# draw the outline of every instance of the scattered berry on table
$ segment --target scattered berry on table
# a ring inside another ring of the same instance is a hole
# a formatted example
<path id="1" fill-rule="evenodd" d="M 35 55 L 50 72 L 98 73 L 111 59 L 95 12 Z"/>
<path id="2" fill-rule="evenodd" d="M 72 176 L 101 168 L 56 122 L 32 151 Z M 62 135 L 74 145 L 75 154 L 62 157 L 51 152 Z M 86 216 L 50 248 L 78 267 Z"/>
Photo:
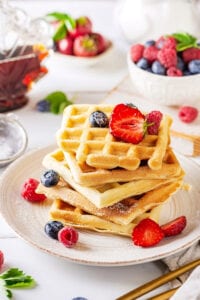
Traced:
<path id="1" fill-rule="evenodd" d="M 163 66 L 167 68 L 174 67 L 177 65 L 177 54 L 175 49 L 168 48 L 164 48 L 162 49 L 158 52 L 158 56 L 157 57 L 159 61 Z"/>
<path id="2" fill-rule="evenodd" d="M 52 170 L 48 170 L 43 173 L 40 179 L 41 182 L 44 186 L 49 187 L 57 185 L 60 179 L 60 178 L 59 174 L 55 171 L 51 169 Z"/>
<path id="3" fill-rule="evenodd" d="M 28 178 L 24 183 L 21 190 L 21 196 L 26 200 L 32 202 L 40 202 L 45 200 L 46 198 L 47 197 L 43 194 L 38 194 L 35 192 L 39 184 L 39 181 L 33 178 Z"/>
<path id="4" fill-rule="evenodd" d="M 163 115 L 160 111 L 154 111 L 150 112 L 150 113 L 146 115 L 147 129 L 148 134 L 153 135 L 157 135 L 158 133 L 158 132 Z"/>
<path id="5" fill-rule="evenodd" d="M 188 65 L 188 69 L 191 73 L 196 74 L 200 73 L 200 59 L 196 60 L 194 60 L 190 61 Z"/>
<path id="6" fill-rule="evenodd" d="M 116 105 L 112 112 L 109 124 L 110 133 L 116 138 L 125 142 L 136 144 L 137 144 L 142 141 L 143 138 L 145 134 L 145 117 L 137 108 L 131 107 L 128 105 L 123 104 L 119 104 L 117 105 Z"/>
<path id="7" fill-rule="evenodd" d="M 72 298 L 72 300 L 87 300 L 87 298 L 83 297 L 74 297 L 76 298 Z"/>
<path id="8" fill-rule="evenodd" d="M 77 231 L 72 227 L 68 226 L 70 227 L 63 227 L 58 233 L 58 240 L 64 245 L 69 248 L 74 246 L 77 243 L 78 239 L 79 236 Z"/>
<path id="9" fill-rule="evenodd" d="M 157 244 L 164 238 L 164 234 L 159 224 L 152 220 L 148 218 L 144 219 L 137 224 L 133 230 L 132 235 L 132 240 L 135 245 L 143 247 L 149 247 L 153 246 Z"/>
<path id="10" fill-rule="evenodd" d="M 173 77 L 179 77 L 183 76 L 183 74 L 181 70 L 175 67 L 170 67 L 167 71 L 167 75 Z"/>
<path id="11" fill-rule="evenodd" d="M 36 105 L 36 109 L 41 112 L 49 112 L 50 110 L 50 102 L 44 99 L 44 100 L 39 101 Z"/>
<path id="12" fill-rule="evenodd" d="M 150 66 L 150 65 L 147 59 L 143 58 L 142 58 L 137 62 L 137 66 L 140 68 L 145 70 L 149 68 Z"/>
<path id="13" fill-rule="evenodd" d="M 132 46 L 131 45 L 130 52 L 130 53 L 132 61 L 134 61 L 136 64 L 143 56 L 144 46 L 140 44 L 136 44 Z"/>
<path id="14" fill-rule="evenodd" d="M 188 106 L 181 106 L 179 110 L 178 115 L 181 121 L 186 122 L 184 123 L 189 123 L 193 122 L 197 117 L 198 115 L 198 109 L 194 107 Z"/>
<path id="15" fill-rule="evenodd" d="M 57 221 L 50 221 L 46 223 L 44 229 L 45 233 L 50 237 L 54 239 L 57 239 L 58 241 L 58 233 L 64 226 L 61 222 Z"/>
<path id="16" fill-rule="evenodd" d="M 151 69 L 153 73 L 160 75 L 165 75 L 166 71 L 165 67 L 158 61 L 155 61 L 152 65 Z"/>
<path id="17" fill-rule="evenodd" d="M 4 263 L 4 255 L 2 251 L 0 249 L 0 271 Z"/>
<path id="18" fill-rule="evenodd" d="M 167 237 L 168 237 L 180 234 L 186 226 L 187 222 L 187 220 L 185 216 L 181 216 L 161 226 L 161 228 L 166 238 Z"/>
<path id="19" fill-rule="evenodd" d="M 109 121 L 107 116 L 104 112 L 100 111 L 96 111 L 94 112 L 90 115 L 89 120 L 91 127 L 101 127 L 99 128 L 104 127 L 102 128 L 107 127 L 108 127 L 108 125 Z"/>

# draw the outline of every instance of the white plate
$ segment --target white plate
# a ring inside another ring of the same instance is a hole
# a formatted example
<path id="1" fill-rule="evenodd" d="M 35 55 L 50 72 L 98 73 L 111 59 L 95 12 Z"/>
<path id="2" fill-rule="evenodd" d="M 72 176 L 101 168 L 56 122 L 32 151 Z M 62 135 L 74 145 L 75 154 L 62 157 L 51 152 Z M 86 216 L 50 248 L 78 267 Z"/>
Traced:
<path id="1" fill-rule="evenodd" d="M 174 196 L 172 200 L 163 205 L 161 212 L 161 218 L 164 222 L 180 215 L 186 215 L 188 222 L 186 229 L 181 234 L 176 237 L 167 238 L 160 242 L 157 246 L 149 248 L 142 248 L 134 246 L 129 238 L 114 236 L 88 231 L 79 231 L 79 241 L 75 247 L 70 249 L 66 248 L 60 243 L 48 237 L 44 232 L 44 226 L 48 219 L 48 213 L 51 202 L 45 202 L 42 204 L 33 204 L 26 201 L 21 198 L 20 193 L 21 186 L 27 178 L 31 177 L 39 179 L 44 169 L 41 164 L 44 155 L 53 149 L 51 146 L 28 153 L 23 157 L 14 162 L 4 173 L 1 179 L 0 186 L 0 210 L 3 216 L 12 229 L 21 237 L 32 245 L 46 252 L 78 263 L 103 266 L 112 266 L 129 265 L 153 261 L 170 255 L 187 248 L 200 238 L 200 224 L 199 220 L 200 204 L 199 198 L 200 192 L 199 178 L 200 172 L 200 167 L 190 159 L 183 157 L 179 157 L 182 165 L 186 172 L 185 181 L 193 186 L 190 192 L 184 191 L 180 191 Z"/>

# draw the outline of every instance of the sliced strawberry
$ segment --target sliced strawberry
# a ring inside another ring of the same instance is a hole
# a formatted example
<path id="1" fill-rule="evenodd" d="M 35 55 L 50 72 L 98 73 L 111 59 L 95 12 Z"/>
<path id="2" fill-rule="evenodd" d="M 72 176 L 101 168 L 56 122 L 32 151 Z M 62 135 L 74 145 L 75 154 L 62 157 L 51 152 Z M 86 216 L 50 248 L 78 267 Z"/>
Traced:
<path id="1" fill-rule="evenodd" d="M 186 226 L 187 222 L 186 218 L 185 216 L 181 216 L 161 226 L 161 228 L 166 238 L 167 237 L 177 235 L 181 233 Z"/>
<path id="2" fill-rule="evenodd" d="M 110 131 L 111 134 L 116 138 L 129 143 L 137 144 L 142 141 L 143 138 L 145 134 L 146 129 L 145 116 L 136 108 L 129 105 L 121 104 L 117 104 L 119 105 L 116 105 L 112 113 L 109 125 Z"/>
<path id="3" fill-rule="evenodd" d="M 133 243 L 138 246 L 145 247 L 149 247 L 153 246 L 157 244 L 164 238 L 164 234 L 160 226 L 154 221 L 148 218 L 146 218 L 139 222 L 139 224 L 133 229 L 132 236 Z"/>

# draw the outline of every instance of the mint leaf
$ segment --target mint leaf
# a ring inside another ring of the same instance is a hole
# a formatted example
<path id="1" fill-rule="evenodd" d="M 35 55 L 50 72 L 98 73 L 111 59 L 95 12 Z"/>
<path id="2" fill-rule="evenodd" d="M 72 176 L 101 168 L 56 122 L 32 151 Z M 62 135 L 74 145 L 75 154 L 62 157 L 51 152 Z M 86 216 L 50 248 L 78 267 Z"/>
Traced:
<path id="1" fill-rule="evenodd" d="M 53 37 L 54 42 L 56 42 L 64 38 L 65 38 L 65 37 L 67 34 L 67 29 L 65 24 L 63 23 L 61 23 L 54 34 Z"/>
<path id="2" fill-rule="evenodd" d="M 62 113 L 65 107 L 72 104 L 72 100 L 71 102 L 64 93 L 60 91 L 56 91 L 46 96 L 45 98 L 50 104 L 50 111 L 55 114 L 59 114 Z"/>
<path id="3" fill-rule="evenodd" d="M 54 20 L 63 21 L 70 19 L 68 18 L 72 19 L 73 18 L 69 15 L 64 13 L 57 12 L 54 12 L 47 14 L 47 17 L 50 17 L 54 19 Z"/>
<path id="4" fill-rule="evenodd" d="M 187 33 L 181 32 L 183 33 L 175 33 L 169 36 L 171 36 L 175 38 L 177 42 L 177 46 L 176 48 L 178 52 L 183 51 L 189 48 L 193 47 L 198 48 L 197 42 L 197 38 Z"/>
<path id="5" fill-rule="evenodd" d="M 23 288 L 32 287 L 36 284 L 34 280 L 31 276 L 25 274 L 23 271 L 16 268 L 12 268 L 7 271 L 1 274 L 0 277 L 0 278 L 4 280 L 5 284 L 5 287 L 10 288 L 14 288 L 18 287 Z"/>

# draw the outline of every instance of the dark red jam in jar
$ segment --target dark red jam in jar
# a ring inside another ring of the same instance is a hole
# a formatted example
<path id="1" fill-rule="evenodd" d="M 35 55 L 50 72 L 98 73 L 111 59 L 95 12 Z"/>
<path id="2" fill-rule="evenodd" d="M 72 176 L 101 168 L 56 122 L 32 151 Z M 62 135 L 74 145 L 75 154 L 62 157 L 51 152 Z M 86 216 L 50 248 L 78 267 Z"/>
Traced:
<path id="1" fill-rule="evenodd" d="M 24 50 L 26 51 L 22 51 L 21 47 L 18 47 L 12 57 L 8 58 L 2 55 L 0 57 L 0 112 L 4 112 L 12 110 L 19 108 L 23 106 L 28 102 L 28 98 L 26 95 L 27 91 L 31 88 L 31 84 L 37 80 L 47 72 L 46 68 L 41 66 L 41 60 L 46 56 L 41 54 L 44 50 L 40 51 L 40 49 L 29 46 Z"/>

